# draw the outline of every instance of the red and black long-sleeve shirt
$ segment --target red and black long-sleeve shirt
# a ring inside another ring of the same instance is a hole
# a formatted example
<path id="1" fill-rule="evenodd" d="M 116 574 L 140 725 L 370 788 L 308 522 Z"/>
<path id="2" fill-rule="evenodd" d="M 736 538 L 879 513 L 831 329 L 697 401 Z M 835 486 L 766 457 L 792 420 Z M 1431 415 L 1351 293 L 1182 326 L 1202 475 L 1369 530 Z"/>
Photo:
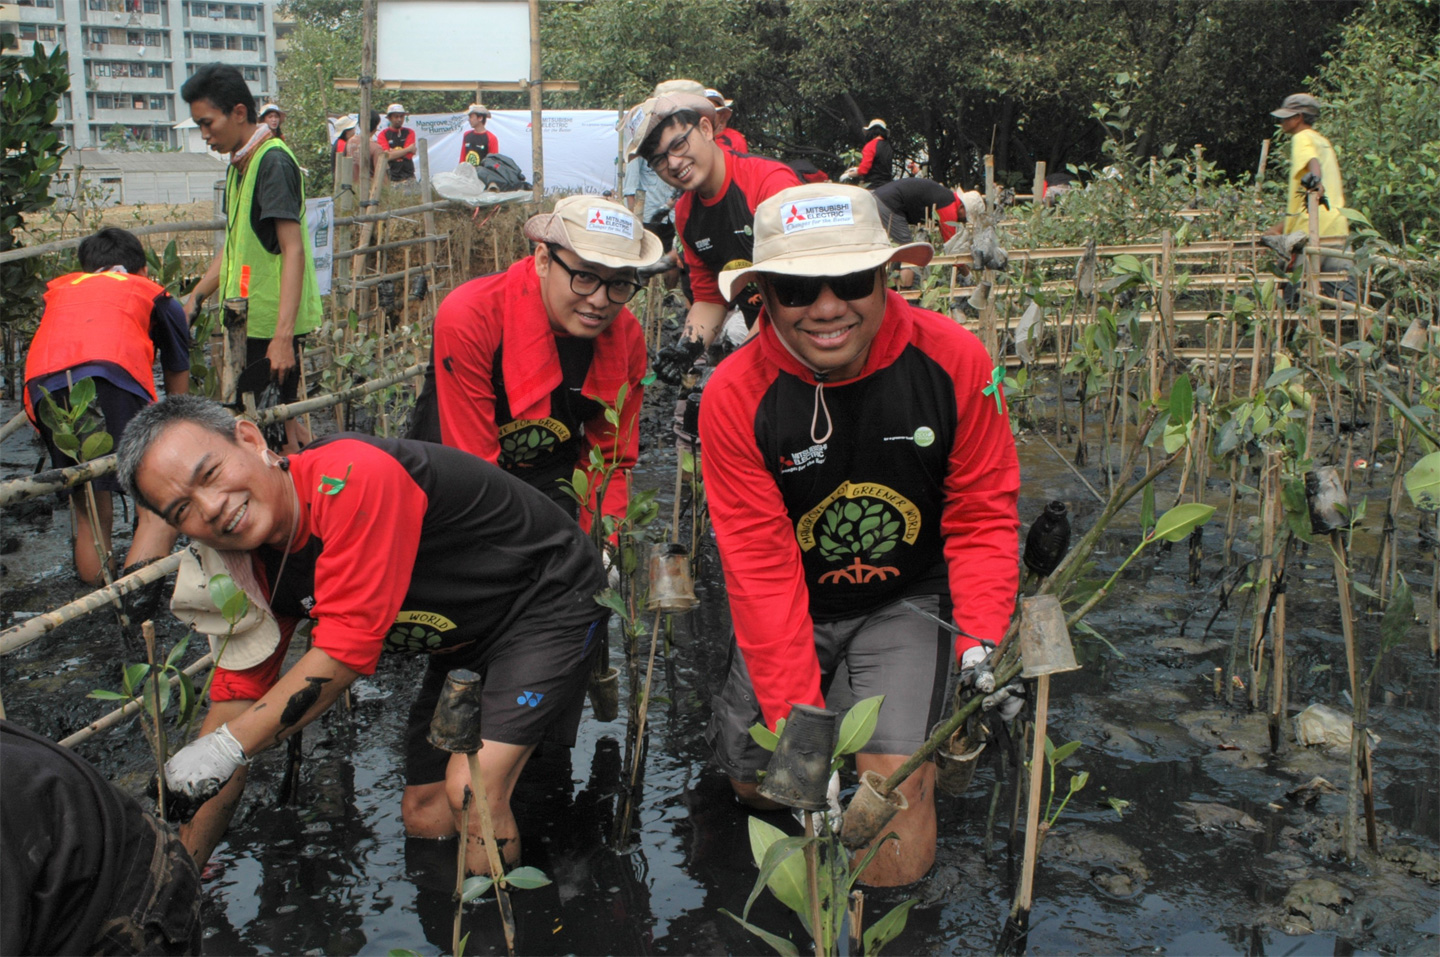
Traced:
<path id="1" fill-rule="evenodd" d="M 812 623 L 856 617 L 910 595 L 950 594 L 958 628 L 977 638 L 999 641 L 1008 624 L 1018 583 L 1018 462 L 1001 388 L 987 353 L 976 337 L 953 322 L 887 292 L 886 313 L 859 377 L 822 387 L 833 431 L 826 443 L 813 442 L 811 426 L 818 399 L 815 377 L 786 350 L 762 312 L 758 335 L 717 367 L 701 404 L 702 466 L 737 638 L 768 726 L 787 714 L 791 703 L 823 705 Z M 958 638 L 957 656 L 976 641 Z"/>
<path id="2" fill-rule="evenodd" d="M 478 166 L 488 155 L 499 153 L 498 141 L 494 133 L 489 131 L 477 131 L 472 129 L 465 132 L 463 137 L 460 158 L 459 162 Z"/>
<path id="3" fill-rule="evenodd" d="M 876 136 L 866 143 L 862 150 L 861 160 L 857 167 L 858 175 L 871 183 L 886 182 L 893 179 L 893 148 L 885 136 Z"/>
<path id="4" fill-rule="evenodd" d="M 387 126 L 377 132 L 375 139 L 386 150 L 415 146 L 417 141 L 415 130 L 408 127 L 395 128 Z M 387 161 L 388 176 L 393 181 L 411 180 L 415 178 L 415 168 L 414 155 Z"/>
<path id="5" fill-rule="evenodd" d="M 964 208 L 955 192 L 933 180 L 917 177 L 906 177 L 880 184 L 871 192 L 877 202 L 903 217 L 908 225 L 920 225 L 932 214 L 938 219 L 942 240 L 948 240 L 956 233 L 956 227 L 950 223 L 965 221 L 966 216 Z"/>
<path id="6" fill-rule="evenodd" d="M 793 169 L 778 161 L 758 156 L 723 154 L 725 164 L 725 179 L 716 197 L 706 200 L 693 191 L 682 193 L 676 203 L 674 213 L 677 236 L 682 240 L 695 301 L 727 305 L 718 287 L 717 275 L 731 263 L 737 261 L 750 262 L 753 255 L 753 233 L 754 211 L 758 204 L 783 189 L 801 184 Z"/>
<path id="7" fill-rule="evenodd" d="M 559 479 L 569 479 L 576 468 L 589 469 L 590 449 L 597 448 L 615 471 L 602 503 L 602 513 L 621 519 L 628 503 L 628 473 L 638 457 L 638 417 L 643 401 L 647 360 L 642 331 L 634 315 L 625 308 L 594 341 L 558 335 L 550 329 L 532 256 L 499 273 L 470 280 L 448 294 L 437 311 L 433 336 L 433 366 L 441 441 L 497 464 L 553 497 Z M 617 424 L 610 423 L 599 400 L 616 406 L 622 386 L 626 389 Z M 591 482 L 592 508 L 597 480 Z M 588 529 L 588 512 L 580 517 Z"/>
<path id="8" fill-rule="evenodd" d="M 715 134 L 715 141 L 723 148 L 734 154 L 749 154 L 748 142 L 743 133 L 733 128 L 729 127 Z"/>

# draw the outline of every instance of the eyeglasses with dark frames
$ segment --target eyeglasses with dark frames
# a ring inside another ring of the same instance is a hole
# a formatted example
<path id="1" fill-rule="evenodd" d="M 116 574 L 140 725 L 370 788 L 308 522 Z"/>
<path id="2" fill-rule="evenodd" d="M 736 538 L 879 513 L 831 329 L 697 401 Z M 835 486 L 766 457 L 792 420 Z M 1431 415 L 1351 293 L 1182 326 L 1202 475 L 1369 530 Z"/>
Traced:
<path id="1" fill-rule="evenodd" d="M 606 289 L 606 296 L 611 303 L 623 305 L 633 299 L 642 286 L 631 279 L 614 279 L 606 280 L 591 272 L 574 269 L 565 263 L 557 253 L 555 244 L 546 243 L 551 259 L 568 275 L 571 291 L 578 295 L 586 297 L 592 295 L 603 285 Z"/>
<path id="2" fill-rule="evenodd" d="M 823 288 L 828 287 L 838 298 L 851 301 L 867 298 L 875 292 L 879 270 L 873 268 L 839 276 L 794 276 L 774 274 L 762 274 L 780 305 L 789 308 L 796 308 L 808 306 L 815 302 Z"/>
<path id="3" fill-rule="evenodd" d="M 659 151 L 647 160 L 648 165 L 657 172 L 668 162 L 668 158 L 672 156 L 681 156 L 686 152 L 688 137 L 698 128 L 692 125 L 687 131 L 671 141 L 663 151 Z"/>

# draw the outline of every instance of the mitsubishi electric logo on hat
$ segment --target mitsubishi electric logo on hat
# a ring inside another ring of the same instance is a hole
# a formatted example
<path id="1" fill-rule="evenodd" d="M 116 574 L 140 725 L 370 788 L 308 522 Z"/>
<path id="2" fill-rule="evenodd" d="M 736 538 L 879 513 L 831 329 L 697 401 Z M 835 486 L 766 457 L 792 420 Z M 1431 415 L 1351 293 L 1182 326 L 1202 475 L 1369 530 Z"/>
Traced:
<path id="1" fill-rule="evenodd" d="M 819 227 L 853 225 L 854 219 L 851 201 L 848 197 L 832 196 L 797 200 L 790 203 L 787 210 L 782 208 L 784 234 L 788 235 L 794 232 Z"/>
<path id="2" fill-rule="evenodd" d="M 631 240 L 636 239 L 635 220 L 632 216 L 619 211 L 590 206 L 587 215 L 586 230 L 605 233 Z"/>

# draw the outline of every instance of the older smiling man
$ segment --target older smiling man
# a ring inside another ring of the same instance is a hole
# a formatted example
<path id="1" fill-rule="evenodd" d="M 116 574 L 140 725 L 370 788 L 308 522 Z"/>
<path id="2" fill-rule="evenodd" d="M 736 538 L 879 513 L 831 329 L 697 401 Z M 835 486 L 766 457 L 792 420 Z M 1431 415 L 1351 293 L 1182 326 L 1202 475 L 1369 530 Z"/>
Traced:
<path id="1" fill-rule="evenodd" d="M 797 703 L 842 709 L 867 696 L 886 694 L 874 735 L 856 761 L 860 771 L 892 772 L 924 739 L 940 712 L 951 657 L 971 666 L 1006 629 L 1018 582 L 1018 461 L 989 354 L 974 336 L 946 317 L 910 305 L 883 285 L 888 262 L 929 263 L 931 248 L 922 242 L 891 248 L 875 199 L 863 189 L 827 183 L 785 189 L 756 208 L 754 265 L 722 272 L 719 285 L 727 292 L 755 279 L 764 303 L 755 336 L 715 371 L 701 406 L 702 466 L 735 626 L 730 671 L 706 736 L 742 802 L 766 807 L 755 786 L 768 756 L 747 734 L 762 719 L 771 728 Z M 879 851 L 865 878 L 876 885 L 904 884 L 923 877 L 935 858 L 934 766 L 927 763 L 900 787 L 911 805 L 892 825 L 901 840 Z M 953 620 L 964 635 L 958 639 L 901 605 L 906 600 Z"/>
<path id="2" fill-rule="evenodd" d="M 204 803 L 181 835 L 197 860 L 204 863 L 229 824 L 252 756 L 285 740 L 326 710 L 357 677 L 374 673 L 382 652 L 430 653 L 429 666 L 409 718 L 402 814 L 408 834 L 440 838 L 455 834 L 468 776 L 465 757 L 436 750 L 425 736 L 447 672 L 464 667 L 483 675 L 484 746 L 479 757 L 499 846 L 507 862 L 519 859 L 519 834 L 508 800 L 530 753 L 550 728 L 573 744 L 592 656 L 606 620 L 592 598 L 605 583 L 599 554 L 577 525 L 540 493 L 473 455 L 429 443 L 344 434 L 324 438 L 286 460 L 270 452 L 259 429 L 207 400 L 181 395 L 144 409 L 128 425 L 120 446 L 119 477 L 138 502 L 216 554 L 264 613 L 256 626 L 213 644 L 221 651 L 202 736 L 175 754 L 165 766 L 166 784 L 183 802 Z M 284 675 L 280 671 L 292 629 L 303 618 L 313 619 L 312 646 Z M 475 873 L 488 870 L 477 808 L 472 808 L 468 864 Z"/>

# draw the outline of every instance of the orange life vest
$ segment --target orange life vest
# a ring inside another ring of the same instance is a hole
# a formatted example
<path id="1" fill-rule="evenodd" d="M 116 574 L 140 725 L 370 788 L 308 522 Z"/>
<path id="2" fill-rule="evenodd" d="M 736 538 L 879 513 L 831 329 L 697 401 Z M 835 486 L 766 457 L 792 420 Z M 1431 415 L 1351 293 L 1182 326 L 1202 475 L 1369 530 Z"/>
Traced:
<path id="1" fill-rule="evenodd" d="M 51 280 L 44 295 L 45 309 L 27 355 L 24 378 L 27 382 L 89 362 L 102 361 L 114 364 L 126 372 L 147 392 L 153 402 L 158 399 L 153 380 L 155 346 L 150 335 L 151 317 L 157 298 L 167 294 L 162 286 L 143 276 L 111 272 L 93 273 L 75 272 Z M 24 409 L 33 423 L 37 419 L 28 387 L 24 391 Z"/>

